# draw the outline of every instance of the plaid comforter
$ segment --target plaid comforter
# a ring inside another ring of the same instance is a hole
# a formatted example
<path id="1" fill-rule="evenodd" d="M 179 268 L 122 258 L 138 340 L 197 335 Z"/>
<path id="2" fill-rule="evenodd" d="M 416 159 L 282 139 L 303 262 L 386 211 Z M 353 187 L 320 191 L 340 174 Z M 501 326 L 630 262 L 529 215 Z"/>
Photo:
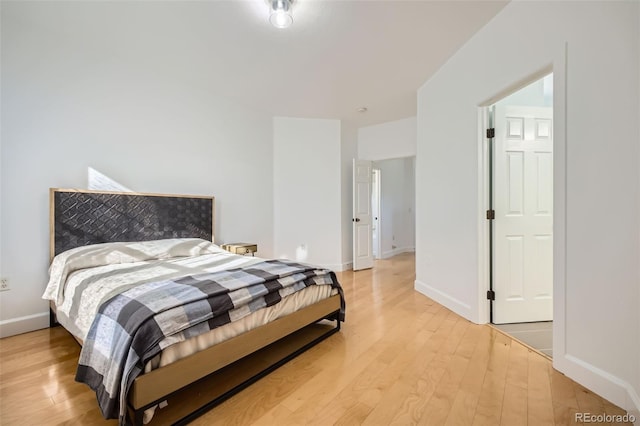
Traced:
<path id="1" fill-rule="evenodd" d="M 284 297 L 311 285 L 330 285 L 338 290 L 343 301 L 339 320 L 344 320 L 344 299 L 341 289 L 333 272 L 287 261 L 270 260 L 239 269 L 190 276 L 177 279 L 142 284 L 113 297 L 101 306 L 85 340 L 80 357 L 76 380 L 87 384 L 96 392 L 99 405 L 105 418 L 119 418 L 122 425 L 126 419 L 126 397 L 134 379 L 143 371 L 145 363 L 176 339 L 170 337 L 182 334 L 181 338 L 193 337 L 247 315 L 264 307 L 276 304 Z"/>

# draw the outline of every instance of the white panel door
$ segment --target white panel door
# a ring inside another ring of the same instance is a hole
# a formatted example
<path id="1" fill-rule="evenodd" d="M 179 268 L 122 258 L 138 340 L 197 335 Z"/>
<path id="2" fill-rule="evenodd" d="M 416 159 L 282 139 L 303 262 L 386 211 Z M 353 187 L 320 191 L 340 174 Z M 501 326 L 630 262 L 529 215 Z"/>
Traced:
<path id="1" fill-rule="evenodd" d="M 373 267 L 372 236 L 372 162 L 364 160 L 354 160 L 353 161 L 353 270 L 359 270 Z"/>
<path id="2" fill-rule="evenodd" d="M 494 179 L 494 201 L 495 219 L 494 223 L 493 286 L 495 293 L 493 322 L 498 324 L 552 320 L 553 302 L 552 296 L 553 242 L 553 161 L 552 108 L 532 107 L 504 107 L 497 106 L 495 120 Z"/>
<path id="3" fill-rule="evenodd" d="M 380 169 L 373 169 L 372 172 L 372 251 L 374 259 L 377 259 L 381 258 L 380 247 L 380 223 L 379 219 L 380 215 Z"/>

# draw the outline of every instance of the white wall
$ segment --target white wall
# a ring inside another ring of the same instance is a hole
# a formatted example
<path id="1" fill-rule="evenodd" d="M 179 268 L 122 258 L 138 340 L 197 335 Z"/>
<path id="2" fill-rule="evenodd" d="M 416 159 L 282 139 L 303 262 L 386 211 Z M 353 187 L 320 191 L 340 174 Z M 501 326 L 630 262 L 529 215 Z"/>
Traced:
<path id="1" fill-rule="evenodd" d="M 370 160 L 374 161 L 395 158 L 416 156 L 416 117 L 410 117 L 405 119 L 364 127 L 358 129 L 358 158 L 364 160 Z"/>
<path id="2" fill-rule="evenodd" d="M 411 250 L 415 251 L 415 242 L 416 238 L 415 227 L 416 215 L 415 211 L 416 203 L 416 194 L 415 190 L 416 182 L 416 175 L 415 171 L 416 165 L 416 157 L 411 157 L 403 159 L 405 160 L 404 173 L 405 207 L 407 214 L 407 227 L 406 244 Z"/>
<path id="3" fill-rule="evenodd" d="M 316 264 L 333 269 L 340 269 L 342 265 L 342 194 L 341 131 L 340 120 L 309 119 L 277 117 L 273 119 L 274 163 L 274 216 L 275 256 L 282 257 Z"/>
<path id="4" fill-rule="evenodd" d="M 613 402 L 631 410 L 640 410 L 638 360 L 640 356 L 638 311 L 640 238 L 639 115 L 639 44 L 638 2 L 512 2 L 448 61 L 418 92 L 416 288 L 470 319 L 481 323 L 479 275 L 479 155 L 478 106 L 525 78 L 553 64 L 554 79 L 555 134 L 557 138 L 554 173 L 556 217 L 554 255 L 554 367 Z"/>
<path id="5" fill-rule="evenodd" d="M 164 52 L 145 52 L 144 46 L 138 46 L 143 54 L 123 58 L 114 51 L 94 43 L 95 33 L 85 26 L 81 15 L 67 14 L 65 7 L 36 7 L 31 3 L 6 3 L 2 3 L 2 92 L 0 244 L 2 276 L 9 278 L 12 290 L 0 294 L 0 336 L 48 326 L 48 305 L 40 299 L 47 281 L 49 235 L 48 187 L 87 187 L 87 167 L 92 167 L 135 191 L 215 195 L 216 199 L 216 238 L 217 242 L 250 241 L 259 244 L 259 255 L 273 255 L 273 177 L 272 118 L 216 95 L 208 87 L 206 78 L 191 74 L 190 70 L 156 66 Z"/>
<path id="6" fill-rule="evenodd" d="M 374 167 L 380 169 L 381 181 L 380 213 L 381 223 L 380 235 L 381 257 L 388 258 L 401 253 L 415 251 L 415 219 L 414 206 L 415 194 L 414 157 L 393 159 L 374 162 Z"/>

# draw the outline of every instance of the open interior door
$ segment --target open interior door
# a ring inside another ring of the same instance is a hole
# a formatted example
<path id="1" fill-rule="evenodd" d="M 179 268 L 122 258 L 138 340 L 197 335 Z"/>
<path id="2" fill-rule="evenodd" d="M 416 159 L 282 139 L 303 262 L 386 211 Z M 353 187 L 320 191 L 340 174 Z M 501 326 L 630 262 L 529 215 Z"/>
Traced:
<path id="1" fill-rule="evenodd" d="M 372 162 L 365 160 L 358 160 L 354 159 L 353 164 L 353 271 L 370 268 L 373 266 L 372 225 Z"/>
<path id="2" fill-rule="evenodd" d="M 553 146 L 552 124 L 553 110 L 549 107 L 508 107 L 496 107 L 495 130 L 494 205 L 495 210 L 494 233 L 494 276 L 493 287 L 495 294 L 492 320 L 495 324 L 552 320 L 553 306 L 552 290 L 553 282 Z"/>

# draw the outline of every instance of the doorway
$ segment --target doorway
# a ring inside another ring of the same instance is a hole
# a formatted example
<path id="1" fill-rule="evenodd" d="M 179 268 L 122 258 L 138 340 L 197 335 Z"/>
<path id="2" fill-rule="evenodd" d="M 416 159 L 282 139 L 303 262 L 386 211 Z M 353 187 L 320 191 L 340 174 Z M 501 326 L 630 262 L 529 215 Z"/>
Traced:
<path id="1" fill-rule="evenodd" d="M 353 160 L 353 271 L 372 268 L 374 259 L 386 259 L 402 253 L 415 251 L 415 156 L 372 161 L 368 160 Z"/>
<path id="2" fill-rule="evenodd" d="M 378 160 L 374 161 L 374 170 L 378 169 L 379 199 L 379 206 L 377 226 L 378 230 L 378 252 L 377 259 L 387 259 L 403 253 L 415 251 L 415 157 L 401 157 L 399 158 Z"/>
<path id="3" fill-rule="evenodd" d="M 490 274 L 490 321 L 517 339 L 550 356 L 552 345 L 553 293 L 553 101 L 552 73 L 503 98 L 488 108 L 489 120 L 494 131 L 486 133 L 489 146 L 488 160 L 490 209 L 488 213 L 490 245 L 489 268 Z"/>

